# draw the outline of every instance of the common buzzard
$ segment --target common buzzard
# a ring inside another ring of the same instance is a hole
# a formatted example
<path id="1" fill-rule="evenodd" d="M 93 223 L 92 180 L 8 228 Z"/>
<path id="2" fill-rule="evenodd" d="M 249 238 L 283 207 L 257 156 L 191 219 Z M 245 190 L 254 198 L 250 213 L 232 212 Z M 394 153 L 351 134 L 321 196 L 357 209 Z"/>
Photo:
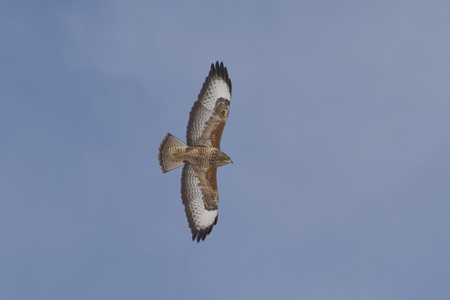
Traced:
<path id="1" fill-rule="evenodd" d="M 192 239 L 203 240 L 210 233 L 218 218 L 218 202 L 219 198 L 217 184 L 217 168 L 232 162 L 230 158 L 220 150 L 220 144 L 222 133 L 228 117 L 232 88 L 227 69 L 222 63 L 211 64 L 211 69 L 198 96 L 198 100 L 194 104 L 191 110 L 186 133 L 186 144 L 169 133 L 164 138 L 160 144 L 158 158 L 160 167 L 163 173 L 167 172 L 184 165 L 181 178 L 181 198 L 192 234 Z"/>

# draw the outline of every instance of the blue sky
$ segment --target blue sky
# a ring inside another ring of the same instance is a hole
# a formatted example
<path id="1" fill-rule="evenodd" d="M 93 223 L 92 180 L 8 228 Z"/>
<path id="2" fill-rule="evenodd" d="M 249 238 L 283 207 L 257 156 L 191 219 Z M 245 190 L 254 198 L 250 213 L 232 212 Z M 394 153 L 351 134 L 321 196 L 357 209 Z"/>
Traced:
<path id="1" fill-rule="evenodd" d="M 0 138 L 0 299 L 447 299 L 450 295 L 450 84 L 449 4 L 444 1 L 299 1 L 263 2 L 257 1 L 233 1 L 217 3 L 208 1 L 58 1 L 22 2 L 4 1 L 0 2 Z M 214 61 L 224 61 L 234 85 L 230 115 L 222 139 L 222 148 L 235 162 L 218 170 L 220 198 L 219 220 L 211 235 L 201 244 L 193 243 L 180 197 L 180 170 L 161 175 L 156 158 L 159 144 L 167 131 L 184 140 L 188 114 Z"/>

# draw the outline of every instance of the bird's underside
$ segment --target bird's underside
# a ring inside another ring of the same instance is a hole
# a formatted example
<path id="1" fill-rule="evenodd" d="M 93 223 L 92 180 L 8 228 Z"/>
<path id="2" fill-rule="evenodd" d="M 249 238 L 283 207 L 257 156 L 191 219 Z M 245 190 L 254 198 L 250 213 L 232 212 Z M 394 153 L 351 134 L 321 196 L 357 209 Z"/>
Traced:
<path id="1" fill-rule="evenodd" d="M 167 172 L 183 165 L 181 181 L 181 196 L 192 235 L 193 240 L 204 240 L 217 222 L 218 214 L 218 207 L 217 168 L 232 162 L 230 158 L 220 150 L 220 144 L 222 133 L 228 117 L 231 97 L 231 84 L 226 67 L 217 62 L 211 66 L 211 70 L 191 111 L 186 134 L 186 144 L 169 133 L 164 138 L 160 145 L 158 157 L 160 167 L 163 173 Z"/>

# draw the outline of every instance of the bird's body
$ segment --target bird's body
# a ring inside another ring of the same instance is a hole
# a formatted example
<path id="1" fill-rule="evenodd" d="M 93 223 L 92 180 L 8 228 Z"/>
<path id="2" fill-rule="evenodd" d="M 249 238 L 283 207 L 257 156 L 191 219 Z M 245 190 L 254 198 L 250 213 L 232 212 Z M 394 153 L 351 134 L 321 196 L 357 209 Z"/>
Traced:
<path id="1" fill-rule="evenodd" d="M 211 65 L 211 70 L 191 111 L 186 134 L 187 145 L 169 133 L 164 138 L 159 147 L 158 159 L 161 170 L 164 173 L 179 167 L 183 166 L 181 182 L 181 195 L 189 225 L 191 229 L 193 241 L 197 238 L 197 242 L 204 240 L 217 222 L 218 208 L 217 168 L 232 162 L 230 158 L 220 150 L 220 144 L 222 133 L 228 117 L 231 97 L 231 84 L 226 67 L 217 62 Z"/>
<path id="2" fill-rule="evenodd" d="M 170 146 L 167 150 L 167 161 L 169 161 L 176 165 L 188 163 L 194 165 L 198 167 L 207 168 L 216 168 L 230 163 L 230 158 L 218 148 L 213 147 L 197 146 Z M 175 138 L 169 134 L 165 137 L 168 139 Z M 164 173 L 171 170 L 163 170 L 163 174 Z M 162 143 L 164 149 L 164 140 Z"/>
<path id="3" fill-rule="evenodd" d="M 226 164 L 230 163 L 229 157 L 219 149 L 214 147 L 193 147 L 189 146 L 180 151 L 180 157 L 186 162 L 199 167 L 210 168 L 215 168 L 226 165 Z"/>

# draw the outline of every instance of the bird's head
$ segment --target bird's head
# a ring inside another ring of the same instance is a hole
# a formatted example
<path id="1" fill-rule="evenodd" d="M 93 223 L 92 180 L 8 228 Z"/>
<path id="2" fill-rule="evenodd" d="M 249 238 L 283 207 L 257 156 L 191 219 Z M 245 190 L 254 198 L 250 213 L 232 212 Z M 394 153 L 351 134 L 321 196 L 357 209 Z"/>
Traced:
<path id="1" fill-rule="evenodd" d="M 223 166 L 233 162 L 229 156 L 224 153 L 220 151 L 219 156 L 220 167 L 221 166 Z"/>

